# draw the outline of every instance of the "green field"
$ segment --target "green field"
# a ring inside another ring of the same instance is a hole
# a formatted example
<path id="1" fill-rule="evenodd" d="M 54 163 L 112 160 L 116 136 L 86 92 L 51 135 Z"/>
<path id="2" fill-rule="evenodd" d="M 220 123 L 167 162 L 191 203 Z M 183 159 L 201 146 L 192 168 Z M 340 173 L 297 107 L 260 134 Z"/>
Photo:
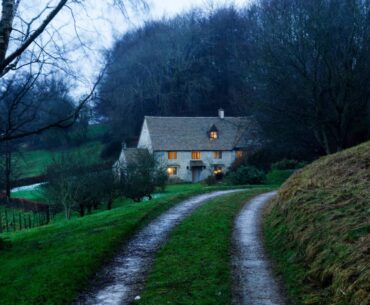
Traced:
<path id="1" fill-rule="evenodd" d="M 138 204 L 127 200 L 116 202 L 113 211 L 99 211 L 92 215 L 82 218 L 75 218 L 69 221 L 59 220 L 47 226 L 19 232 L 2 234 L 1 237 L 10 239 L 12 247 L 0 251 L 0 285 L 1 305 L 31 305 L 48 304 L 59 305 L 70 304 L 78 292 L 82 289 L 103 263 L 111 258 L 114 252 L 134 231 L 178 202 L 189 196 L 206 192 L 217 189 L 217 187 L 203 187 L 199 184 L 174 185 L 163 197 L 150 201 L 146 201 Z"/>
<path id="2" fill-rule="evenodd" d="M 215 305 L 223 305 L 232 304 L 231 291 L 231 239 L 234 218 L 242 206 L 252 197 L 260 193 L 272 190 L 269 188 L 255 190 L 250 190 L 239 193 L 224 196 L 210 201 L 198 209 L 178 226 L 171 235 L 167 243 L 156 256 L 153 269 L 150 273 L 139 304 L 147 305 L 166 304 L 176 304 L 189 305 L 193 304 L 202 305 L 210 304 Z"/>
<path id="3" fill-rule="evenodd" d="M 97 164 L 101 162 L 100 155 L 102 148 L 102 144 L 97 141 L 92 141 L 84 144 L 80 146 L 74 147 L 68 149 L 56 151 L 57 152 L 42 150 L 37 150 L 24 152 L 16 157 L 17 167 L 17 171 L 20 178 L 26 178 L 40 175 L 44 173 L 48 165 L 50 165 L 54 158 L 58 157 L 63 153 L 69 153 L 73 152 L 81 154 L 83 156 L 87 156 L 91 164 Z"/>
<path id="4" fill-rule="evenodd" d="M 15 155 L 16 173 L 17 178 L 26 178 L 40 175 L 44 173 L 47 167 L 52 161 L 56 157 L 63 153 L 77 152 L 84 156 L 87 156 L 91 163 L 92 164 L 101 163 L 100 154 L 103 147 L 102 143 L 100 141 L 107 130 L 106 126 L 102 124 L 90 125 L 87 134 L 87 141 L 80 145 L 54 151 L 46 150 L 36 150 L 28 151 L 30 150 L 21 151 Z"/>

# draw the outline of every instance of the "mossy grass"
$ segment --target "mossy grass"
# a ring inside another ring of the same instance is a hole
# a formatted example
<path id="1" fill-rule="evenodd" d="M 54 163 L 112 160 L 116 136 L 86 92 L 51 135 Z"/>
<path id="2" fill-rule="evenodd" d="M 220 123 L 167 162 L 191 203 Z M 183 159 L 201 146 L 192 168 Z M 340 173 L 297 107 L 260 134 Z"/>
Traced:
<path id="1" fill-rule="evenodd" d="M 232 303 L 231 288 L 231 241 L 234 218 L 246 201 L 259 193 L 269 191 L 269 188 L 261 189 L 251 190 L 223 196 L 206 203 L 183 221 L 174 231 L 165 245 L 156 256 L 153 268 L 148 277 L 141 299 L 138 303 L 144 305 L 169 304 L 179 304 L 186 305 L 194 304 L 201 305 L 210 304 L 215 305 L 219 304 L 226 305 Z"/>
<path id="2" fill-rule="evenodd" d="M 333 155 L 322 158 L 296 173 L 286 182 L 280 191 L 277 199 L 267 213 L 265 224 L 265 234 L 267 247 L 272 257 L 276 262 L 277 271 L 283 275 L 292 304 L 329 305 L 370 305 L 370 227 L 369 223 L 370 215 L 370 141 L 358 146 Z"/>

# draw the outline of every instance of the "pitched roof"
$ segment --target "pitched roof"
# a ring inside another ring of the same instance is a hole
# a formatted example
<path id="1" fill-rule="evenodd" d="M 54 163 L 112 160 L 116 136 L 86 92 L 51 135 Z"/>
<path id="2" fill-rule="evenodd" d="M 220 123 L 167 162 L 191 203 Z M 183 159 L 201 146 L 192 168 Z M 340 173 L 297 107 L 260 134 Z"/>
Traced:
<path id="1" fill-rule="evenodd" d="M 136 159 L 140 153 L 141 153 L 146 150 L 145 149 L 135 148 L 125 148 L 124 150 L 123 148 L 124 158 L 124 162 L 128 163 L 132 163 L 136 161 Z"/>
<path id="2" fill-rule="evenodd" d="M 259 130 L 258 125 L 254 118 L 250 117 L 226 117 L 222 119 L 218 117 L 156 117 L 148 116 L 145 117 L 151 139 L 153 150 L 158 151 L 166 151 L 175 150 L 179 151 L 200 150 L 231 150 L 239 148 L 243 149 L 255 144 L 259 138 Z M 210 139 L 208 133 L 213 126 L 217 127 L 218 135 L 218 139 L 214 140 Z"/>

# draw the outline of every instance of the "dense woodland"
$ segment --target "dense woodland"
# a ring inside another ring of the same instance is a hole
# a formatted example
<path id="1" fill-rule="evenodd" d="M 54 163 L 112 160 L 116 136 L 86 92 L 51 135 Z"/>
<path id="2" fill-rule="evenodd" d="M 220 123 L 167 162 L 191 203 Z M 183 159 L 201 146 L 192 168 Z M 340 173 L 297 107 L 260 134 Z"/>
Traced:
<path id="1" fill-rule="evenodd" d="M 215 116 L 219 107 L 224 108 L 229 116 L 253 115 L 257 117 L 264 131 L 268 150 L 273 151 L 275 155 L 309 159 L 321 155 L 335 152 L 363 141 L 369 137 L 370 62 L 367 57 L 370 52 L 370 1 L 366 0 L 264 0 L 248 8 L 240 9 L 229 7 L 207 10 L 194 10 L 174 18 L 148 22 L 143 26 L 124 35 L 107 55 L 108 66 L 106 75 L 100 86 L 96 109 L 99 116 L 107 119 L 112 125 L 112 135 L 117 140 L 134 141 L 138 136 L 144 115 L 199 116 Z"/>

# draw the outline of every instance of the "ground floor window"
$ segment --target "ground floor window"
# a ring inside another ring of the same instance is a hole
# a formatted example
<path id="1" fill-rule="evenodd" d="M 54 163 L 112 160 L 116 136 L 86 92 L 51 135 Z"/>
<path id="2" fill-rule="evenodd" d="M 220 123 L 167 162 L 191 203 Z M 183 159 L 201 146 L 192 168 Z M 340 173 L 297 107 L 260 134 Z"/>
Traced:
<path id="1" fill-rule="evenodd" d="M 220 166 L 214 166 L 213 173 L 216 178 L 221 179 L 222 179 L 223 175 L 224 175 L 223 170 L 224 169 Z"/>
<path id="2" fill-rule="evenodd" d="M 177 176 L 177 171 L 178 171 L 177 167 L 173 166 L 167 168 L 167 172 L 168 176 Z"/>

